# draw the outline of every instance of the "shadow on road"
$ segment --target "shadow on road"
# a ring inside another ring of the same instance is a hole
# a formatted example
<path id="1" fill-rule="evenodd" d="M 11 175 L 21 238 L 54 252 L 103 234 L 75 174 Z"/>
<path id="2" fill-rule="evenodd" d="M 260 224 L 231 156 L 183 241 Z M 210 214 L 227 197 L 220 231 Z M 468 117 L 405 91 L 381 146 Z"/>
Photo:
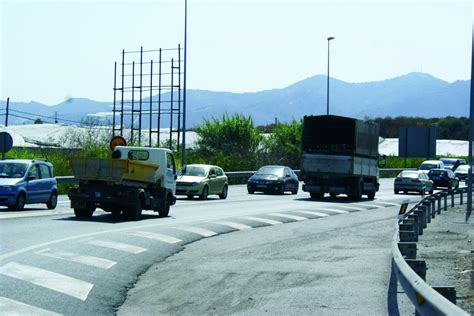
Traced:
<path id="1" fill-rule="evenodd" d="M 55 220 L 60 221 L 64 221 L 87 222 L 93 222 L 113 224 L 117 224 L 125 222 L 136 222 L 154 219 L 161 219 L 158 214 L 154 215 L 150 214 L 143 214 L 140 220 L 136 221 L 130 220 L 126 218 L 123 214 L 119 215 L 105 214 L 98 215 L 94 215 L 89 218 L 80 218 L 73 216 L 55 219 Z M 167 218 L 172 218 L 172 216 L 168 216 Z"/>

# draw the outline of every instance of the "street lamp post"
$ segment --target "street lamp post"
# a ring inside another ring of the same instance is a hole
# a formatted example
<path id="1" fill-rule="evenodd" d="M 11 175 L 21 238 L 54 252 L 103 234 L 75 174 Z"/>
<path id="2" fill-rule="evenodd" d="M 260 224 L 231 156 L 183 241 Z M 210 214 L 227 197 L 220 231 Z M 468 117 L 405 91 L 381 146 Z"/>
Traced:
<path id="1" fill-rule="evenodd" d="M 327 38 L 328 44 L 328 55 L 327 72 L 327 115 L 329 115 L 329 74 L 330 56 L 330 41 L 336 38 L 332 37 L 329 37 Z"/>

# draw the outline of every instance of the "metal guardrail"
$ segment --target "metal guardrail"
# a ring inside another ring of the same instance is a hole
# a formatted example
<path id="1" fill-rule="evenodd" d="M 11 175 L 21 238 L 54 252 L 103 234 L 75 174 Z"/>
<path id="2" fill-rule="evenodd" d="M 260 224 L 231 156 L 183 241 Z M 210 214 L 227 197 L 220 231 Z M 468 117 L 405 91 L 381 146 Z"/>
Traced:
<path id="1" fill-rule="evenodd" d="M 422 260 L 416 260 L 416 242 L 423 231 L 436 215 L 441 213 L 442 209 L 446 211 L 448 207 L 448 197 L 450 197 L 451 206 L 454 207 L 455 203 L 455 195 L 459 194 L 460 205 L 463 205 L 463 195 L 469 192 L 466 188 L 438 192 L 423 199 L 399 219 L 398 226 L 392 241 L 392 248 L 394 267 L 398 280 L 410 300 L 414 305 L 417 312 L 421 315 L 469 315 L 467 312 L 455 305 L 456 293 L 454 287 L 432 287 L 425 283 L 426 273 L 426 262 Z"/>
<path id="2" fill-rule="evenodd" d="M 256 171 L 237 171 L 233 172 L 226 172 L 226 174 L 229 178 L 248 177 L 252 176 L 255 172 Z M 74 176 L 60 176 L 56 177 L 58 183 L 74 183 L 78 181 Z M 389 173 L 400 172 L 403 170 L 417 170 L 414 168 L 393 168 L 391 169 L 380 169 L 381 174 L 385 173 Z M 297 175 L 299 176 L 300 174 L 300 170 L 294 170 Z"/>

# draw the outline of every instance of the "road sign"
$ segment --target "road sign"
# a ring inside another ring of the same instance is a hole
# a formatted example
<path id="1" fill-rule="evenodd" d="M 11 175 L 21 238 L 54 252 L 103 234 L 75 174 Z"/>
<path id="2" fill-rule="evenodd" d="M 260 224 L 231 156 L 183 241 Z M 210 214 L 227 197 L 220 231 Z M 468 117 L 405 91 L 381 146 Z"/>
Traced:
<path id="1" fill-rule="evenodd" d="M 401 221 L 402 218 L 403 220 L 406 213 L 408 207 L 409 201 L 410 200 L 404 200 L 400 207 L 400 208 L 399 212 L 398 217 Z"/>
<path id="2" fill-rule="evenodd" d="M 6 159 L 5 158 L 5 153 L 9 151 L 12 148 L 13 144 L 13 140 L 10 134 L 6 132 L 0 132 L 0 150 L 2 153 L 2 160 Z"/>
<path id="3" fill-rule="evenodd" d="M 111 150 L 113 151 L 114 150 L 116 146 L 126 146 L 127 144 L 125 138 L 121 137 L 123 136 L 116 135 L 118 136 L 113 136 L 110 141 L 109 145 Z"/>

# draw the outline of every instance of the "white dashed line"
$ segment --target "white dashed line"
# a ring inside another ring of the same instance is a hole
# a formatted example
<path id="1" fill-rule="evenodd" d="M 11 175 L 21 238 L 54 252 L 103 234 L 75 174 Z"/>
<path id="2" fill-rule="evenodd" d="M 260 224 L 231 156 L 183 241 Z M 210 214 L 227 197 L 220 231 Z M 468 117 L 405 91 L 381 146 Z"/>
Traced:
<path id="1" fill-rule="evenodd" d="M 349 211 L 341 210 L 332 209 L 326 208 L 318 208 L 318 210 L 327 211 L 341 214 L 345 214 L 349 213 Z"/>
<path id="2" fill-rule="evenodd" d="M 116 262 L 109 260 L 101 258 L 91 256 L 87 256 L 74 253 L 58 251 L 56 251 L 49 249 L 44 249 L 40 251 L 36 252 L 36 254 L 53 258 L 65 260 L 79 263 L 99 268 L 104 269 L 108 269 L 115 265 Z"/>
<path id="3" fill-rule="evenodd" d="M 93 284 L 67 276 L 42 269 L 17 263 L 13 262 L 10 262 L 0 268 L 0 274 L 1 274 L 38 285 L 79 299 L 85 301 L 89 293 L 93 287 Z"/>
<path id="4" fill-rule="evenodd" d="M 227 226 L 234 228 L 238 230 L 245 230 L 250 229 L 253 227 L 244 224 L 228 221 L 217 221 L 219 222 L 214 222 L 212 223 L 217 224 Z"/>
<path id="5" fill-rule="evenodd" d="M 130 232 L 127 232 L 128 235 L 131 235 L 145 238 L 159 241 L 172 244 L 182 242 L 182 240 L 174 237 L 169 236 L 162 234 L 150 232 L 142 231 L 134 231 Z"/>
<path id="6" fill-rule="evenodd" d="M 197 227 L 177 227 L 177 229 L 193 233 L 200 235 L 204 237 L 209 237 L 217 235 L 217 233 L 209 230 Z"/>
<path id="7" fill-rule="evenodd" d="M 378 203 L 383 205 L 394 206 L 399 206 L 402 204 L 398 203 L 385 202 L 381 201 L 374 201 L 374 203 Z"/>
<path id="8" fill-rule="evenodd" d="M 317 216 L 324 217 L 328 217 L 331 215 L 324 213 L 312 211 L 303 210 L 299 210 L 295 211 L 297 210 L 293 211 L 294 212 L 303 213 Z"/>
<path id="9" fill-rule="evenodd" d="M 0 306 L 1 314 L 5 316 L 33 315 L 38 316 L 58 316 L 62 314 L 60 314 L 49 311 L 33 306 L 29 305 L 13 300 L 4 297 L 0 297 Z"/>
<path id="10" fill-rule="evenodd" d="M 267 215 L 270 215 L 280 217 L 296 220 L 296 221 L 300 221 L 307 220 L 307 218 L 305 217 L 293 215 L 290 215 L 278 213 L 271 213 Z"/>
<path id="11" fill-rule="evenodd" d="M 361 203 L 357 203 L 357 205 L 364 206 L 372 208 L 383 208 L 384 206 L 373 204 Z"/>
<path id="12" fill-rule="evenodd" d="M 268 224 L 273 225 L 283 224 L 281 222 L 274 220 L 262 218 L 257 217 L 247 216 L 242 218 L 246 219 L 259 222 Z"/>
<path id="13" fill-rule="evenodd" d="M 108 248 L 125 252 L 134 254 L 138 254 L 143 252 L 147 250 L 147 249 L 141 247 L 123 243 L 116 242 L 106 241 L 92 239 L 90 240 L 84 240 L 83 242 L 87 244 L 102 247 Z"/>
<path id="14" fill-rule="evenodd" d="M 339 205 L 337 206 L 339 207 L 351 210 L 360 211 L 364 211 L 367 209 L 363 208 L 355 207 L 351 206 Z"/>

